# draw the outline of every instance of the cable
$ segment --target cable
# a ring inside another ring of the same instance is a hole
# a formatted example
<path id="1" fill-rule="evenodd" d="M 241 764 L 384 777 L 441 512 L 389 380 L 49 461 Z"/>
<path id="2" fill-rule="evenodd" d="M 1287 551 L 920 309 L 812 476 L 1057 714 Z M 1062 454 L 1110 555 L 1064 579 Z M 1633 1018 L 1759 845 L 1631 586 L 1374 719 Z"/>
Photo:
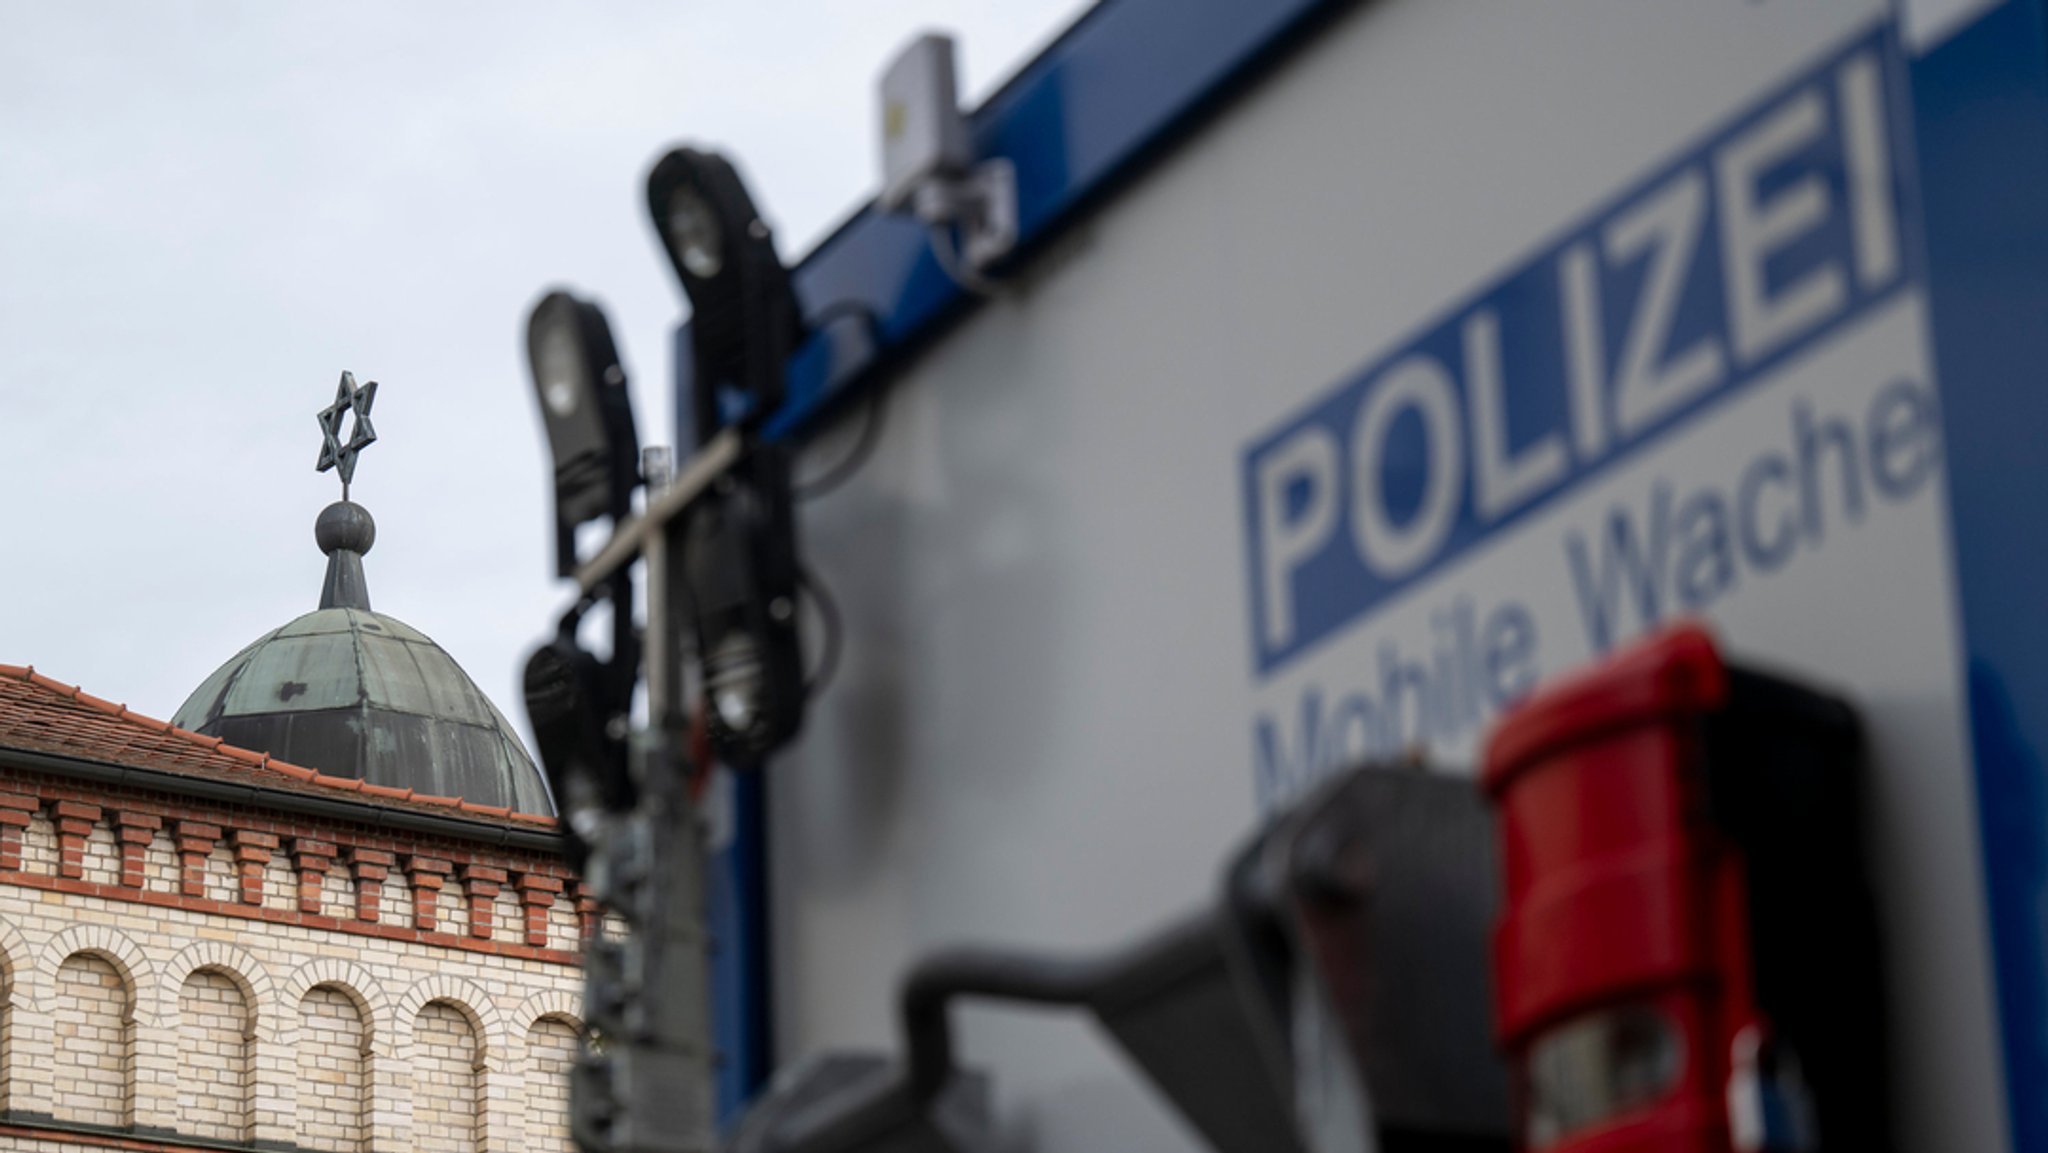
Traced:
<path id="1" fill-rule="evenodd" d="M 798 568 L 798 582 L 802 591 L 808 594 L 818 612 L 824 631 L 818 669 L 805 680 L 806 697 L 815 698 L 829 685 L 840 663 L 844 641 L 844 622 L 838 606 L 828 591 L 806 565 Z"/>
<path id="2" fill-rule="evenodd" d="M 865 301 L 854 299 L 842 299 L 823 306 L 813 315 L 805 319 L 812 330 L 821 330 L 838 318 L 850 316 L 865 321 L 872 335 L 879 326 L 879 318 L 873 306 Z"/>
<path id="3" fill-rule="evenodd" d="M 975 295 L 986 298 L 995 297 L 1001 287 L 962 260 L 950 226 L 942 222 L 933 222 L 929 228 L 930 244 L 935 260 L 943 272 L 961 288 Z"/>
<path id="4" fill-rule="evenodd" d="M 884 402 L 881 382 L 871 382 L 866 386 L 865 421 L 852 447 L 844 458 L 812 479 L 792 482 L 792 496 L 799 500 L 815 500 L 837 489 L 861 468 L 874 449 L 883 423 Z M 865 321 L 869 340 L 878 346 L 879 321 L 873 308 L 864 301 L 847 299 L 835 302 L 821 309 L 809 320 L 813 330 L 821 330 L 842 316 L 853 316 Z"/>
<path id="5" fill-rule="evenodd" d="M 865 418 L 855 443 L 845 457 L 816 477 L 792 483 L 792 495 L 799 500 L 814 500 L 827 495 L 841 486 L 863 466 L 878 442 L 886 405 L 884 397 L 885 387 L 880 381 L 867 385 L 864 407 Z"/>

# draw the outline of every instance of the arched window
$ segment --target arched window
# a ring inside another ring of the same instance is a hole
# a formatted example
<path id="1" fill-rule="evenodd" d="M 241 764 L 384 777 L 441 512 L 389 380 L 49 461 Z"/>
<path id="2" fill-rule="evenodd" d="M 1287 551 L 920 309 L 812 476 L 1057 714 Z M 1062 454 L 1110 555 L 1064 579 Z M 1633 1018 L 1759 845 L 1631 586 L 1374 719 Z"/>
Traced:
<path id="1" fill-rule="evenodd" d="M 241 984 L 227 973 L 216 968 L 201 968 L 187 976 L 179 996 L 177 1128 L 180 1133 L 232 1142 L 250 1141 L 253 1115 L 253 1009 Z"/>
<path id="2" fill-rule="evenodd" d="M 322 984 L 307 991 L 299 1006 L 295 1109 L 296 1143 L 302 1148 L 330 1153 L 356 1153 L 367 1148 L 371 1081 L 370 1034 L 358 999 L 338 985 Z"/>
<path id="3" fill-rule="evenodd" d="M 525 1094 L 527 1113 L 527 1136 L 529 1147 L 541 1153 L 574 1153 L 569 1124 L 568 1078 L 576 1056 L 579 1032 L 575 1024 L 560 1016 L 549 1016 L 534 1022 L 527 1036 L 527 1061 Z"/>
<path id="4" fill-rule="evenodd" d="M 408 1071 L 413 1089 L 413 1147 L 421 1153 L 474 1153 L 482 1147 L 485 1114 L 482 1105 L 482 1049 L 479 1034 L 469 1014 L 450 1001 L 430 1001 L 420 1011 L 414 1025 L 415 1067 Z"/>
<path id="5" fill-rule="evenodd" d="M 134 991 L 120 970 L 103 956 L 80 952 L 67 957 L 58 970 L 51 1013 L 55 1036 L 54 1058 L 56 1091 L 53 1111 L 59 1120 L 92 1125 L 125 1126 L 132 1124 Z"/>

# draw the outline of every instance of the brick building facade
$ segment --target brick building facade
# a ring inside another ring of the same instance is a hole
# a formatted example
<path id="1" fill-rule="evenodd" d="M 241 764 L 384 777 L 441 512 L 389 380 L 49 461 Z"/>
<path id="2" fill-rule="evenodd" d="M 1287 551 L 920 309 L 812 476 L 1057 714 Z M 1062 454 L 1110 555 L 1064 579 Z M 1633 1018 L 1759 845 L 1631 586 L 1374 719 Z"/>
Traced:
<path id="1" fill-rule="evenodd" d="M 0 665 L 0 1147 L 21 1150 L 566 1150 L 564 1075 L 576 1043 L 580 941 L 604 926 L 561 859 L 553 818 L 323 774 L 132 713 L 27 669 Z"/>

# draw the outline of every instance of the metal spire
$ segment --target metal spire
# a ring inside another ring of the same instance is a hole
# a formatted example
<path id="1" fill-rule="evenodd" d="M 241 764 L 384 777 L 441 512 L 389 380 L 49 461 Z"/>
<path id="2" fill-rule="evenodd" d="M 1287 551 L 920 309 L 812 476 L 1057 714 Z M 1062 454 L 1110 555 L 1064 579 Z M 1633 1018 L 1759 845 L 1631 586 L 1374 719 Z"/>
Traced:
<path id="1" fill-rule="evenodd" d="M 358 387 L 351 372 L 345 370 L 341 375 L 334 402 L 316 415 L 324 438 L 315 471 L 338 469 L 342 485 L 342 499 L 347 501 L 358 454 L 378 439 L 369 417 L 378 385 L 374 380 Z M 341 426 L 344 415 L 353 414 L 352 426 L 346 443 L 341 440 Z"/>
<path id="2" fill-rule="evenodd" d="M 358 387 L 351 372 L 342 372 L 333 404 L 317 413 L 324 440 L 315 471 L 338 470 L 342 484 L 342 499 L 322 511 L 316 523 L 316 541 L 330 559 L 319 608 L 348 608 L 369 611 L 370 603 L 361 558 L 375 542 L 375 524 L 368 511 L 349 499 L 349 489 L 359 452 L 377 440 L 369 415 L 378 385 L 373 381 Z M 340 433 L 343 417 L 352 414 L 353 420 L 346 442 Z"/>

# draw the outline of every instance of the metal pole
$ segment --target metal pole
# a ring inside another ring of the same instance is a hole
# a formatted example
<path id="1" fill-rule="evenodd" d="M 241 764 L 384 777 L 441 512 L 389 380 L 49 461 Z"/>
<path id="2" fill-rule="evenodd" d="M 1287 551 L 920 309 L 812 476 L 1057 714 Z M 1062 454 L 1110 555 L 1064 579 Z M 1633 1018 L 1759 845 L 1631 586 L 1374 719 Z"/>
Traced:
<path id="1" fill-rule="evenodd" d="M 710 1153 L 717 1140 L 713 1088 L 717 1060 L 712 1039 L 710 976 L 705 914 L 707 869 L 703 825 L 690 793 L 683 746 L 687 731 L 669 576 L 671 527 L 678 512 L 736 457 L 737 438 L 707 462 L 704 452 L 672 483 L 665 467 L 649 468 L 647 511 L 627 522 L 577 580 L 589 589 L 617 575 L 637 552 L 646 560 L 647 596 L 644 648 L 650 724 L 634 735 L 632 768 L 638 797 L 634 808 L 613 818 L 593 846 L 588 878 L 600 901 L 621 914 L 629 929 L 621 936 L 598 933 L 586 951 L 588 1022 L 600 1040 L 579 1070 L 572 1103 L 574 1136 L 586 1153 Z M 631 614 L 631 604 L 613 606 L 616 613 Z"/>
<path id="2" fill-rule="evenodd" d="M 651 496 L 643 512 L 627 519 L 592 560 L 577 569 L 575 576 L 580 592 L 589 594 L 645 550 L 647 542 L 664 531 L 667 525 L 689 504 L 740 458 L 742 444 L 741 433 L 729 427 L 704 443 L 662 493 Z"/>

